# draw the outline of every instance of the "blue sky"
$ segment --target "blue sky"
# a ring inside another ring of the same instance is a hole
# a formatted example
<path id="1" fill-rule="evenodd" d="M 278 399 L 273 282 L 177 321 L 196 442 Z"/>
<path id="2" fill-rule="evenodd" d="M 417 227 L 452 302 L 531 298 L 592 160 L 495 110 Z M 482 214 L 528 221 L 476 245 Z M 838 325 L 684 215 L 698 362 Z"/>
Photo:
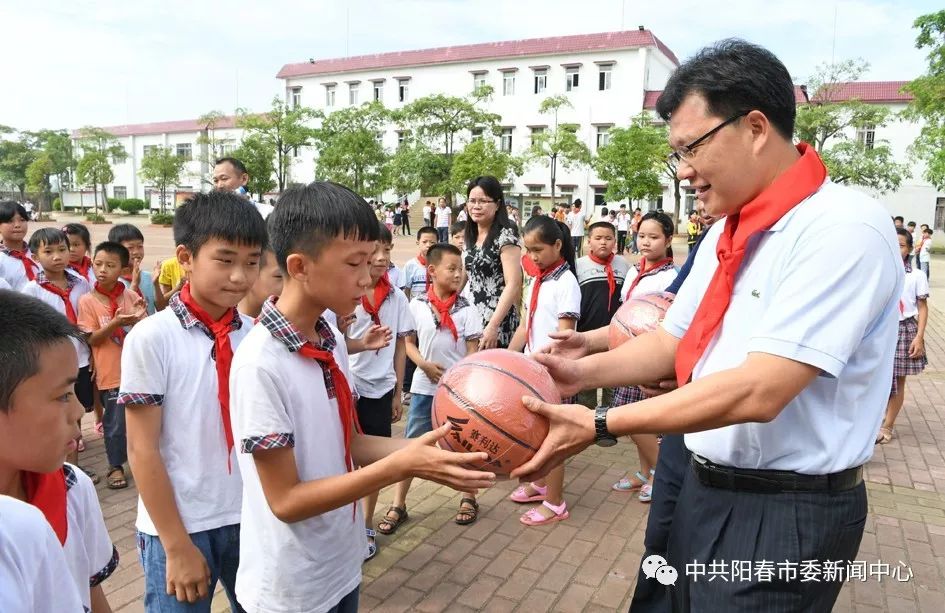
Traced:
<path id="1" fill-rule="evenodd" d="M 766 45 L 784 61 L 798 82 L 803 82 L 821 62 L 861 57 L 872 65 L 865 78 L 872 80 L 909 80 L 925 71 L 924 54 L 914 48 L 913 19 L 941 8 L 940 0 L 803 0 L 763 2 L 759 0 L 677 0 L 673 2 L 630 0 L 370 0 L 325 1 L 270 0 L 266 2 L 182 0 L 97 1 L 81 0 L 24 3 L 20 0 L 0 0 L 5 55 L 0 102 L 0 124 L 26 129 L 131 123 L 192 118 L 212 109 L 231 112 L 238 106 L 259 110 L 283 90 L 274 75 L 284 63 L 321 58 L 490 41 L 608 31 L 645 25 L 682 59 L 714 40 L 734 35 Z"/>

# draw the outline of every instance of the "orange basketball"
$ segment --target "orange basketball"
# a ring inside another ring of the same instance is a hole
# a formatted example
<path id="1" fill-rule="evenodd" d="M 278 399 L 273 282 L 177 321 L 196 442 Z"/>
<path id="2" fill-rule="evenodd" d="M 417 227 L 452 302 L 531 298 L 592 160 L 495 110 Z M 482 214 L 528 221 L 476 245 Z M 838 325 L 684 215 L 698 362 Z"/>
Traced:
<path id="1" fill-rule="evenodd" d="M 638 296 L 627 301 L 616 311 L 610 323 L 608 332 L 609 348 L 613 349 L 630 339 L 645 332 L 655 330 L 663 320 L 666 312 L 674 299 L 674 295 L 667 292 L 655 292 Z"/>
<path id="2" fill-rule="evenodd" d="M 550 403 L 560 403 L 561 398 L 553 379 L 544 367 L 522 354 L 502 349 L 492 349 L 476 353 L 460 361 L 446 371 L 440 381 L 433 401 L 432 420 L 434 428 L 449 422 L 452 427 L 448 435 L 439 441 L 441 448 L 462 452 L 487 452 L 488 460 L 473 467 L 506 475 L 533 457 L 548 433 L 549 425 L 545 418 L 530 411 L 521 404 L 522 395 L 530 395 Z"/>

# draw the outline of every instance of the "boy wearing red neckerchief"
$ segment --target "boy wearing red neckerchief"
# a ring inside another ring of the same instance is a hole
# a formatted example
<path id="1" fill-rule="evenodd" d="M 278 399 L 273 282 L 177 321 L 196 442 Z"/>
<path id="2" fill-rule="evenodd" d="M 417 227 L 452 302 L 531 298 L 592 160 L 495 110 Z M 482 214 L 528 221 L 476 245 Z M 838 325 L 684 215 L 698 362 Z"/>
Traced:
<path id="1" fill-rule="evenodd" d="M 0 206 L 0 238 L 3 242 L 0 246 L 0 278 L 4 279 L 13 289 L 19 291 L 30 281 L 32 281 L 40 270 L 40 266 L 33 260 L 25 240 L 28 229 L 28 214 L 22 205 L 14 201 L 1 201 Z"/>
<path id="2" fill-rule="evenodd" d="M 221 580 L 232 610 L 239 611 L 235 591 L 235 578 L 240 559 L 239 540 L 242 485 L 236 460 L 230 413 L 229 375 L 234 351 L 252 326 L 252 320 L 238 314 L 236 306 L 257 279 L 261 254 L 267 243 L 265 223 L 253 204 L 230 191 L 194 195 L 176 210 L 173 228 L 177 260 L 190 279 L 170 300 L 168 307 L 138 324 L 125 340 L 119 401 L 126 409 L 130 463 L 138 489 L 138 552 L 144 569 L 146 610 L 183 610 L 181 603 L 190 603 L 186 610 L 209 612 L 216 581 Z"/>
<path id="3" fill-rule="evenodd" d="M 417 235 L 418 255 L 410 260 L 404 265 L 403 272 L 405 283 L 404 291 L 408 299 L 412 298 L 426 292 L 429 285 L 429 280 L 427 274 L 427 254 L 430 248 L 438 242 L 438 235 L 435 227 L 425 226 L 418 230 Z"/>
<path id="4" fill-rule="evenodd" d="M 130 259 L 127 249 L 117 243 L 103 242 L 96 246 L 93 258 L 93 267 L 97 279 L 91 291 L 80 298 L 78 312 L 78 325 L 81 331 L 87 335 L 87 342 L 91 348 L 95 371 L 95 380 L 103 408 L 103 426 L 107 459 L 109 466 L 106 476 L 107 486 L 111 489 L 123 489 L 128 486 L 123 466 L 127 460 L 127 445 L 124 410 L 116 401 L 121 377 L 121 361 L 123 341 L 130 327 L 146 316 L 144 301 L 122 284 L 119 278 L 123 268 L 127 267 Z"/>
<path id="5" fill-rule="evenodd" d="M 73 582 L 84 605 L 94 611 L 110 611 L 100 583 L 117 568 L 118 555 L 109 538 L 94 486 L 88 476 L 72 464 L 63 464 L 67 454 L 75 452 L 82 409 L 73 391 L 79 368 L 74 342 L 79 341 L 79 333 L 69 321 L 49 305 L 37 299 L 6 290 L 0 292 L 0 359 L 6 366 L 0 385 L 0 494 L 23 500 L 40 509 L 57 536 L 72 576 L 61 579 Z M 56 611 L 57 593 L 37 594 L 46 604 L 30 609 L 37 611 Z M 40 577 L 29 576 L 30 582 Z"/>

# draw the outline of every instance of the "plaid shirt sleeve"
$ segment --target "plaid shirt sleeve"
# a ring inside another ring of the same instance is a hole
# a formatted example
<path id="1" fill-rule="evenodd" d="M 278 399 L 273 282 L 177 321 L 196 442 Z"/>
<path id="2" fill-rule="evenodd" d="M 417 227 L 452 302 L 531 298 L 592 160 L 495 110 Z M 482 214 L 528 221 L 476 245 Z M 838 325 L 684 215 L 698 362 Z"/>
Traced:
<path id="1" fill-rule="evenodd" d="M 234 436 L 242 453 L 252 453 L 256 451 L 283 448 L 291 448 L 295 446 L 294 426 L 279 391 L 280 380 L 278 376 L 257 364 L 241 364 L 231 374 L 231 407 Z"/>

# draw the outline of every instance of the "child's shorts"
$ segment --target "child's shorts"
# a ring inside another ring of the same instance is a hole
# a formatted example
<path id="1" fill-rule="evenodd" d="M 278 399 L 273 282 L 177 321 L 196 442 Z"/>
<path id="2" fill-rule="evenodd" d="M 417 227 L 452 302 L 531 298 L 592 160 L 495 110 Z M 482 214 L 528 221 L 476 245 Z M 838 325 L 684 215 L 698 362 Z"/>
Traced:
<path id="1" fill-rule="evenodd" d="M 393 389 L 381 397 L 376 399 L 360 396 L 357 401 L 356 408 L 361 429 L 364 434 L 378 436 L 391 437 L 392 404 L 394 391 Z"/>
<path id="2" fill-rule="evenodd" d="M 80 367 L 74 387 L 74 394 L 87 413 L 91 411 L 94 403 L 94 396 L 91 372 L 89 366 Z"/>
<path id="3" fill-rule="evenodd" d="M 417 438 L 433 430 L 432 421 L 432 409 L 433 395 L 412 394 L 405 435 L 406 438 Z"/>

